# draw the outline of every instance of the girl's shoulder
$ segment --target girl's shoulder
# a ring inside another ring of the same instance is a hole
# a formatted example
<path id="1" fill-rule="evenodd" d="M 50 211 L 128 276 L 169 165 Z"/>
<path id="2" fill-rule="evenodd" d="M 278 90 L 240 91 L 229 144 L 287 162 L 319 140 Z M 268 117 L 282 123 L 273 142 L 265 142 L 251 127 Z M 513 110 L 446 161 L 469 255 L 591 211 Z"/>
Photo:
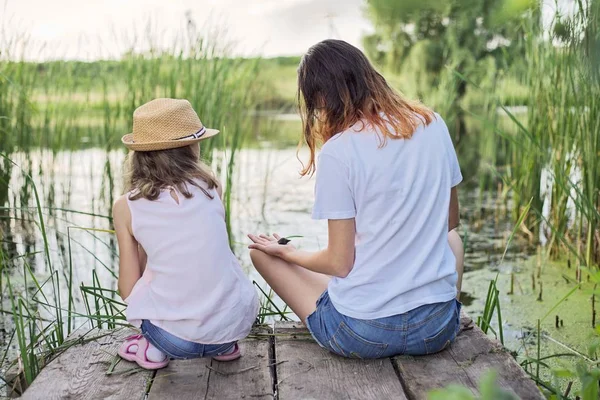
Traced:
<path id="1" fill-rule="evenodd" d="M 131 214 L 130 213 L 128 202 L 129 193 L 125 193 L 114 201 L 112 210 L 113 218 L 114 219 L 125 217 Z"/>
<path id="2" fill-rule="evenodd" d="M 113 222 L 114 228 L 117 233 L 117 237 L 119 237 L 120 233 L 128 232 L 132 235 L 132 217 L 131 212 L 129 208 L 128 199 L 129 193 L 126 193 L 118 198 L 114 203 L 112 212 Z"/>

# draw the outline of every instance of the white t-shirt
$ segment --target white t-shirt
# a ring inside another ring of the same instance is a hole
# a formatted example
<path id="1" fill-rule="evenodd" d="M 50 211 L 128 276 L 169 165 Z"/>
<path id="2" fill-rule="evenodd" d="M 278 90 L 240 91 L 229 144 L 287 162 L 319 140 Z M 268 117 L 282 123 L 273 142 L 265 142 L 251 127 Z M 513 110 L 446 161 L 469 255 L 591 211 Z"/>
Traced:
<path id="1" fill-rule="evenodd" d="M 346 278 L 332 278 L 328 288 L 330 298 L 338 311 L 350 317 L 362 319 L 376 319 L 404 313 L 423 305 L 451 300 L 457 295 L 455 259 L 448 242 L 448 219 L 451 188 L 460 183 L 462 178 L 456 154 L 445 121 L 436 113 L 434 120 L 427 126 L 421 125 L 410 139 L 388 139 L 384 147 L 380 147 L 381 135 L 373 128 L 360 122 L 353 127 L 336 135 L 325 143 L 319 155 L 315 190 L 314 219 L 356 219 L 355 261 L 353 269 Z"/>

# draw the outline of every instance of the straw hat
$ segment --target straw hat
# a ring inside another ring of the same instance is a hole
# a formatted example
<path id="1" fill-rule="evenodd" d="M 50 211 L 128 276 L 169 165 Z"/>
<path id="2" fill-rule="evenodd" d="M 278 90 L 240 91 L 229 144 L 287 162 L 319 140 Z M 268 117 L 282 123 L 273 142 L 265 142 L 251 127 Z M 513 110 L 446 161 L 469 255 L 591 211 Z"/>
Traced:
<path id="1" fill-rule="evenodd" d="M 188 100 L 160 98 L 151 101 L 137 108 L 133 115 L 133 132 L 122 137 L 123 144 L 130 149 L 136 151 L 155 151 L 183 147 L 209 138 L 219 133 L 218 130 L 205 128 Z"/>

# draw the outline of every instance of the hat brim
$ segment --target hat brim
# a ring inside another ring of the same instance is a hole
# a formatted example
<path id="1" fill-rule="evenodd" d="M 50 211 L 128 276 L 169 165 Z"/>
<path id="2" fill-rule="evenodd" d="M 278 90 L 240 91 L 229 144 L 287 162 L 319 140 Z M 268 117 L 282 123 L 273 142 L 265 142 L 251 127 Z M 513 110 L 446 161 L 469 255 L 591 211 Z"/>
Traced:
<path id="1" fill-rule="evenodd" d="M 220 130 L 210 129 L 207 128 L 205 133 L 201 137 L 197 138 L 150 142 L 134 142 L 132 133 L 122 136 L 122 143 L 131 150 L 136 151 L 153 151 L 164 150 L 183 147 L 208 139 L 220 133 Z"/>

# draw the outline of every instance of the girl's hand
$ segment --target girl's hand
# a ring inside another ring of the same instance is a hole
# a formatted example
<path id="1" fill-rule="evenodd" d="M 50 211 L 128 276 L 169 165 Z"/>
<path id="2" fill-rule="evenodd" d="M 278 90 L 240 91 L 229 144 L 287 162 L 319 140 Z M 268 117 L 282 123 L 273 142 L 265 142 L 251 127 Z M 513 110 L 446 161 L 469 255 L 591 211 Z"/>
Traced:
<path id="1" fill-rule="evenodd" d="M 294 246 L 290 244 L 282 245 L 277 242 L 282 238 L 278 235 L 274 233 L 273 237 L 266 235 L 262 235 L 257 236 L 252 234 L 247 235 L 253 243 L 248 246 L 249 249 L 253 249 L 261 251 L 269 255 L 281 258 L 284 258 L 286 254 L 296 250 Z"/>

